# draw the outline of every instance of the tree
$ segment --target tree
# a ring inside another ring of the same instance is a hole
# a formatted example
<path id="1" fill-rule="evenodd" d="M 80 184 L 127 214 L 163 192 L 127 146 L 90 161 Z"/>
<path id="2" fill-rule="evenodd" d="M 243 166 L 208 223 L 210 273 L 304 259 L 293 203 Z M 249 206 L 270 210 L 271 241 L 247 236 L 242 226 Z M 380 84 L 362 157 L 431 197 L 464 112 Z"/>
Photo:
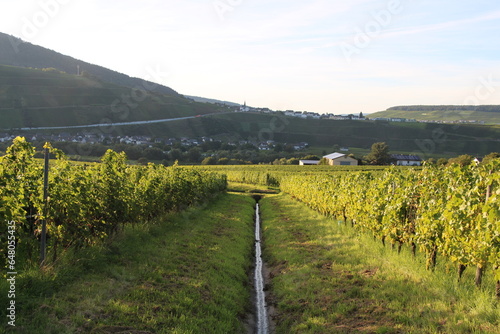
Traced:
<path id="1" fill-rule="evenodd" d="M 482 163 L 487 163 L 495 159 L 496 159 L 500 158 L 500 153 L 494 152 L 491 153 L 487 155 L 483 158 Z"/>
<path id="2" fill-rule="evenodd" d="M 182 157 L 182 152 L 178 149 L 174 149 L 170 151 L 170 160 L 174 161 L 176 160 L 180 160 Z"/>
<path id="3" fill-rule="evenodd" d="M 148 164 L 148 159 L 146 157 L 142 157 L 138 159 L 137 162 L 139 165 L 143 165 L 144 166 Z"/>
<path id="4" fill-rule="evenodd" d="M 217 159 L 214 157 L 206 157 L 202 162 L 201 164 L 204 165 L 216 165 L 217 163 Z"/>
<path id="5" fill-rule="evenodd" d="M 426 163 L 424 164 L 429 165 L 435 165 L 437 164 L 437 160 L 434 158 L 430 158 L 424 162 Z"/>
<path id="6" fill-rule="evenodd" d="M 228 165 L 230 161 L 228 158 L 221 158 L 218 160 L 218 164 L 221 165 Z"/>
<path id="7" fill-rule="evenodd" d="M 284 148 L 284 147 L 281 143 L 277 143 L 279 144 L 276 144 L 274 148 L 274 152 L 283 152 Z"/>
<path id="8" fill-rule="evenodd" d="M 329 161 L 328 159 L 323 157 L 324 158 L 321 158 L 318 164 L 321 165 L 329 165 Z"/>
<path id="9" fill-rule="evenodd" d="M 293 145 L 288 144 L 284 147 L 284 151 L 288 153 L 293 153 L 295 150 Z"/>
<path id="10" fill-rule="evenodd" d="M 195 147 L 194 147 L 190 149 L 189 150 L 186 155 L 187 158 L 190 162 L 195 163 L 199 162 L 201 158 L 201 153 L 199 148 Z"/>
<path id="11" fill-rule="evenodd" d="M 448 159 L 444 158 L 439 158 L 436 163 L 439 166 L 443 166 L 447 164 L 448 163 Z"/>
<path id="12" fill-rule="evenodd" d="M 154 147 L 150 148 L 146 148 L 144 151 L 144 155 L 147 159 L 152 160 L 161 160 L 166 158 L 165 154 L 164 153 L 161 149 Z"/>
<path id="13" fill-rule="evenodd" d="M 470 155 L 460 155 L 459 157 L 453 158 L 448 160 L 448 165 L 451 165 L 456 164 L 462 166 L 470 165 L 474 159 L 474 157 Z"/>
<path id="14" fill-rule="evenodd" d="M 388 164 L 391 160 L 391 158 L 389 152 L 389 146 L 384 142 L 376 142 L 378 143 L 374 143 L 371 147 L 371 153 L 366 156 L 366 160 L 367 160 L 369 164 L 376 165 L 384 165 Z"/>
<path id="15" fill-rule="evenodd" d="M 320 160 L 320 157 L 319 157 L 315 155 L 308 155 L 304 157 L 300 160 Z"/>

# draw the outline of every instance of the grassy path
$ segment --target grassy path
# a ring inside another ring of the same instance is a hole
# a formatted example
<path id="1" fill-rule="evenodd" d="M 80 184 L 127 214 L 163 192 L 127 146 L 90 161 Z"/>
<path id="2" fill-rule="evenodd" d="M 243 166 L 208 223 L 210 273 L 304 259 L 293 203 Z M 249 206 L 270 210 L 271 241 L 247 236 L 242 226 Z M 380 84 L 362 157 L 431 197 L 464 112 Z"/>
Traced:
<path id="1" fill-rule="evenodd" d="M 384 248 L 380 243 L 375 243 L 371 237 L 357 234 L 350 228 L 322 216 L 283 194 L 278 196 L 266 197 L 260 202 L 263 228 L 264 257 L 270 270 L 272 295 L 270 299 L 276 310 L 274 315 L 277 333 L 500 333 L 500 308 L 491 291 L 479 291 L 470 284 L 457 284 L 454 274 L 448 273 L 445 263 L 433 273 L 426 271 L 422 260 L 413 259 L 408 249 L 399 255 L 389 247 Z M 472 281 L 472 269 L 466 280 Z"/>
<path id="2" fill-rule="evenodd" d="M 159 333 L 243 333 L 243 319 L 252 307 L 248 282 L 248 271 L 252 264 L 254 200 L 248 196 L 225 194 L 206 207 L 189 209 L 185 212 L 172 215 L 147 228 L 129 229 L 110 246 L 81 251 L 73 255 L 67 255 L 64 263 L 58 264 L 57 269 L 49 269 L 43 275 L 36 271 L 25 272 L 18 276 L 18 315 L 15 328 L 9 328 L 7 332 L 28 333 L 121 333 L 136 334 Z"/>

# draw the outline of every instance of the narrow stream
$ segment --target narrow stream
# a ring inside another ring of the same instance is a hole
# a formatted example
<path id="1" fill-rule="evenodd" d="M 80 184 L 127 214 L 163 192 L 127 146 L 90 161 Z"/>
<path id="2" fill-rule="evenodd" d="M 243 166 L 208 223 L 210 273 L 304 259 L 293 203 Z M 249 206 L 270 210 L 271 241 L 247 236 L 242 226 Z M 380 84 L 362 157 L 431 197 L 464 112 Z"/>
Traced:
<path id="1" fill-rule="evenodd" d="M 267 334 L 269 326 L 268 321 L 266 304 L 264 288 L 263 269 L 262 252 L 261 247 L 260 216 L 259 205 L 257 202 L 256 206 L 255 219 L 255 258 L 256 262 L 255 267 L 254 281 L 256 296 L 256 311 L 257 319 L 256 334 Z"/>

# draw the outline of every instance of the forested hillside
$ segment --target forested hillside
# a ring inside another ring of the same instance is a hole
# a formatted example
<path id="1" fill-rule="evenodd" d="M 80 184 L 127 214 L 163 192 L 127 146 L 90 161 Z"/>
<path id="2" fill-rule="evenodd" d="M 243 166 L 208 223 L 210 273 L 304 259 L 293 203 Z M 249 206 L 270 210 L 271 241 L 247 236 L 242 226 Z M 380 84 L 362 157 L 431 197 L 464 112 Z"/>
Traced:
<path id="1" fill-rule="evenodd" d="M 53 68 L 45 69 L 31 69 L 0 65 L 0 129 L 7 129 L 27 127 L 60 126 L 68 126 L 94 124 L 110 122 L 128 122 L 191 116 L 214 112 L 216 107 L 209 104 L 196 103 L 177 94 L 166 94 L 148 91 L 142 86 L 131 88 L 120 86 L 103 81 L 94 76 L 84 75 L 80 76 L 67 74 Z"/>
<path id="2" fill-rule="evenodd" d="M 76 74 L 80 65 L 80 71 L 84 71 L 92 75 L 97 77 L 103 81 L 126 87 L 133 88 L 137 86 L 144 86 L 144 79 L 133 78 L 121 73 L 58 53 L 58 52 L 26 42 L 12 36 L 0 33 L 0 64 L 22 67 L 33 68 L 54 68 L 67 73 Z M 168 87 L 146 81 L 146 86 L 156 92 L 176 96 L 180 96 L 177 92 Z"/>

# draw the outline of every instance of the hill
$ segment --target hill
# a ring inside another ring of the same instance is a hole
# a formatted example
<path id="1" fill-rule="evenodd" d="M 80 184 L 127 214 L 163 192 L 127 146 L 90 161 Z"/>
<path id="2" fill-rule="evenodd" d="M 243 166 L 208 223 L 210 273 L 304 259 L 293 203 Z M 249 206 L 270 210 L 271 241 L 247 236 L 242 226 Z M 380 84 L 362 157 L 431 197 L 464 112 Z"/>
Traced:
<path id="1" fill-rule="evenodd" d="M 139 86 L 133 89 L 106 82 L 97 77 L 88 75 L 84 76 L 70 75 L 54 69 L 31 69 L 0 65 L 0 129 L 6 129 L 26 127 L 65 126 L 93 124 L 108 122 L 128 122 L 192 116 L 216 112 L 217 107 L 213 105 L 194 102 L 178 94 L 164 94 L 159 92 L 147 91 Z"/>
<path id="2" fill-rule="evenodd" d="M 483 156 L 491 152 L 500 152 L 500 126 L 489 125 L 465 124 L 459 126 L 451 124 L 417 123 L 399 123 L 395 122 L 303 119 L 298 118 L 256 113 L 223 113 L 188 119 L 180 120 L 174 122 L 123 126 L 119 127 L 119 132 L 131 135 L 141 135 L 164 138 L 181 137 L 194 138 L 205 137 L 236 142 L 241 141 L 261 142 L 272 140 L 277 142 L 293 144 L 306 141 L 311 147 L 323 150 L 332 150 L 334 146 L 344 146 L 369 150 L 373 143 L 383 141 L 388 144 L 392 152 L 401 152 L 419 155 L 423 158 L 445 155 L 453 155 L 470 154 L 476 156 Z M 65 132 L 76 133 L 82 130 L 73 129 Z M 29 135 L 33 131 L 20 133 Z"/>
<path id="3" fill-rule="evenodd" d="M 33 68 L 54 68 L 64 72 L 77 74 L 77 69 L 79 65 L 81 70 L 91 75 L 96 77 L 105 82 L 112 83 L 117 85 L 131 88 L 138 87 L 146 87 L 155 92 L 176 96 L 181 96 L 171 88 L 137 78 L 133 78 L 121 73 L 99 66 L 88 63 L 59 53 L 52 50 L 23 41 L 15 37 L 6 34 L 0 33 L 0 64 L 20 67 Z"/>
<path id="4" fill-rule="evenodd" d="M 466 121 L 473 121 L 482 122 L 490 124 L 500 124 L 500 106 L 496 105 L 466 106 L 442 105 L 443 106 L 427 105 L 423 105 L 419 106 L 399 106 L 388 108 L 387 110 L 373 113 L 368 116 L 372 119 L 375 118 L 402 118 L 432 121 L 443 122 Z"/>
<path id="5" fill-rule="evenodd" d="M 210 128 L 216 128 L 220 131 L 229 131 L 240 134 L 242 139 L 272 140 L 289 143 L 306 142 L 313 146 L 320 147 L 330 147 L 334 145 L 363 148 L 369 149 L 374 142 L 385 141 L 390 147 L 392 151 L 410 152 L 422 155 L 422 157 L 436 153 L 446 153 L 482 155 L 500 151 L 500 126 L 493 126 L 474 124 L 463 124 L 458 126 L 453 124 L 416 123 L 398 123 L 394 122 L 334 120 L 301 119 L 292 117 L 278 117 L 270 115 L 246 113 L 233 113 L 205 117 L 199 122 L 211 122 Z"/>

